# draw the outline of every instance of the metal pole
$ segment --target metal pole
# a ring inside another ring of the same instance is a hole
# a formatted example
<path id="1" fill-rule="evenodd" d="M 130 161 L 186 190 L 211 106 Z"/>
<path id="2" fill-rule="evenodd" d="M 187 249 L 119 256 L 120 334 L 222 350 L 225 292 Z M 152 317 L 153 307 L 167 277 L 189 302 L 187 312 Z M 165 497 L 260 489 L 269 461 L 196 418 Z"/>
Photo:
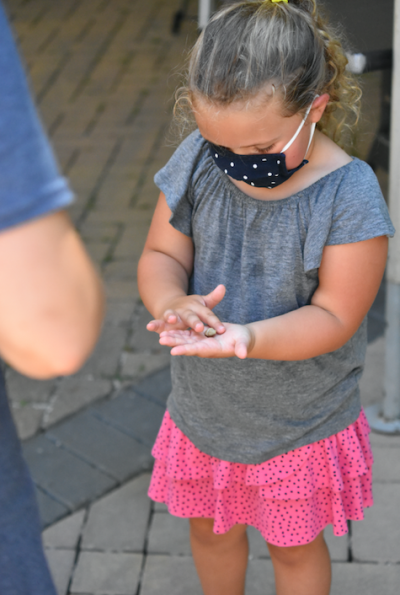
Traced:
<path id="1" fill-rule="evenodd" d="M 385 433 L 400 433 L 400 0 L 395 0 L 394 17 L 393 77 L 392 82 L 390 147 L 389 190 L 389 208 L 391 217 L 398 234 L 389 242 L 389 254 L 387 270 L 386 319 L 387 325 L 385 335 L 385 362 L 384 399 L 383 403 L 367 408 L 366 413 L 372 429 Z"/>
<path id="2" fill-rule="evenodd" d="M 214 8 L 214 0 L 199 0 L 198 9 L 198 27 L 201 31 L 207 24 Z"/>

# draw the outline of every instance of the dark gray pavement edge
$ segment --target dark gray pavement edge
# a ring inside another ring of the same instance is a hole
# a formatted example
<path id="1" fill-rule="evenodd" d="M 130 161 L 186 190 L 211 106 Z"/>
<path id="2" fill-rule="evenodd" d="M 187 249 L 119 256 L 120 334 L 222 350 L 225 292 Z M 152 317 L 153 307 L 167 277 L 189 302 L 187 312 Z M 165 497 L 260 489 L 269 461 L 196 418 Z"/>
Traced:
<path id="1" fill-rule="evenodd" d="M 141 381 L 124 388 L 113 398 L 103 399 L 23 443 L 23 452 L 34 480 L 43 527 L 47 526 L 100 497 L 143 472 L 151 469 L 153 464 L 151 449 L 164 413 L 166 400 L 171 388 L 170 371 L 168 367 L 150 375 Z"/>

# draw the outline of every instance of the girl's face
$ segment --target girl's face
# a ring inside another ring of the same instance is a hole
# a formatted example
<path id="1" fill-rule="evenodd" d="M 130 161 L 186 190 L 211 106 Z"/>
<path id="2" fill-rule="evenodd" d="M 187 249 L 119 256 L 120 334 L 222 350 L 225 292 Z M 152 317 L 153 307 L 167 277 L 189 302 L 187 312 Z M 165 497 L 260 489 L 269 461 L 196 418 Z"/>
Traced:
<path id="1" fill-rule="evenodd" d="M 253 154 L 280 153 L 285 146 L 295 134 L 304 116 L 299 113 L 289 116 L 283 115 L 280 99 L 275 95 L 268 103 L 261 106 L 255 103 L 251 104 L 238 103 L 225 107 L 216 106 L 201 100 L 196 100 L 195 107 L 195 117 L 200 132 L 205 139 L 216 145 L 224 147 L 237 154 Z M 287 169 L 296 168 L 304 159 L 309 141 L 311 124 L 319 121 L 330 97 L 325 94 L 316 99 L 304 125 L 299 134 L 291 146 L 285 152 Z M 313 149 L 311 145 L 309 155 Z"/>

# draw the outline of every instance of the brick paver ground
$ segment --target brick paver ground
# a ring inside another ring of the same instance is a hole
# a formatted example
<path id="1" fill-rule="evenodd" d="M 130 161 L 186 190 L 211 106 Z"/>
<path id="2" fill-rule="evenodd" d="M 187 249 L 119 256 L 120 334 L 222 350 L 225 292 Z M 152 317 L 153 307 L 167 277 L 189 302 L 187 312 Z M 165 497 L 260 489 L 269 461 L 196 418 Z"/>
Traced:
<path id="1" fill-rule="evenodd" d="M 45 529 L 45 546 L 60 595 L 144 595 L 201 593 L 190 555 L 186 521 L 168 516 L 163 506 L 150 504 L 146 494 L 151 464 L 150 447 L 162 415 L 169 384 L 168 367 L 169 355 L 144 328 L 149 317 L 140 301 L 136 283 L 136 267 L 158 193 L 151 179 L 174 150 L 164 141 L 169 127 L 173 92 L 189 46 L 196 37 L 196 22 L 185 19 L 180 36 L 170 35 L 171 15 L 184 4 L 177 0 L 5 0 L 32 80 L 33 90 L 62 167 L 78 196 L 70 212 L 91 254 L 102 273 L 108 297 L 108 309 L 103 334 L 94 353 L 83 369 L 75 375 L 44 382 L 33 381 L 7 369 L 7 380 L 15 418 L 37 489 Z M 400 495 L 399 439 L 374 435 L 376 506 L 367 512 L 365 523 L 352 523 L 350 535 L 338 539 L 326 532 L 333 560 L 333 595 L 397 594 L 400 577 L 400 534 L 397 503 Z M 370 346 L 361 392 L 364 406 L 381 399 L 383 366 L 382 293 L 370 318 Z M 251 552 L 247 595 L 274 595 L 273 574 L 267 550 L 258 533 L 250 530 Z M 379 72 L 363 76 L 365 110 L 353 152 L 365 158 L 376 128 L 379 111 Z M 195 17 L 198 2 L 190 0 L 187 12 Z M 386 173 L 380 172 L 381 185 L 386 188 Z"/>

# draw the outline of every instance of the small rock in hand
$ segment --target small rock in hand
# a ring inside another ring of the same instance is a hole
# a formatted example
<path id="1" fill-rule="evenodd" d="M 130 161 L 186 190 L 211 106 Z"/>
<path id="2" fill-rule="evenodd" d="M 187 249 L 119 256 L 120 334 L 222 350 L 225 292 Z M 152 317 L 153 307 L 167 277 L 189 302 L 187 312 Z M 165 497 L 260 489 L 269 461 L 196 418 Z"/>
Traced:
<path id="1" fill-rule="evenodd" d="M 205 331 L 204 333 L 206 337 L 212 337 L 216 335 L 216 330 L 214 328 L 208 327 Z"/>

